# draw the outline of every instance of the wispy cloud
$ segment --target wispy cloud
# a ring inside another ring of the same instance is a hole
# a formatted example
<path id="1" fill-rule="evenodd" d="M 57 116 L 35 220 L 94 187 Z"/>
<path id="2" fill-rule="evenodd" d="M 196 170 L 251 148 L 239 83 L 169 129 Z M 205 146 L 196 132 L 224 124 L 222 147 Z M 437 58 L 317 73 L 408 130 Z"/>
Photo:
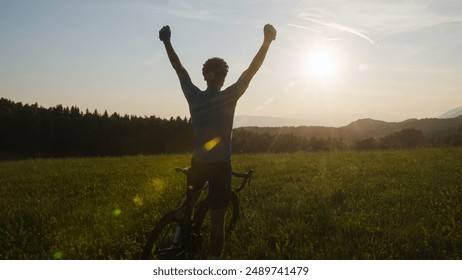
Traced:
<path id="1" fill-rule="evenodd" d="M 326 23 L 331 27 L 336 28 L 335 24 L 341 23 L 341 27 L 346 27 L 355 31 L 371 39 L 372 34 L 378 33 L 383 34 L 390 34 L 406 32 L 412 32 L 449 22 L 462 22 L 462 2 L 459 0 L 421 0 L 417 1 L 409 0 L 392 1 L 388 0 L 377 0 L 373 1 L 355 0 L 350 0 L 346 2 L 342 0 L 335 0 L 323 1 L 313 0 L 305 2 L 298 7 L 298 12 L 297 17 L 303 20 L 308 20 L 319 24 Z M 349 32 L 347 29 L 342 31 Z"/>
<path id="2" fill-rule="evenodd" d="M 340 31 L 349 33 L 360 37 L 364 39 L 370 43 L 378 47 L 379 45 L 373 40 L 369 37 L 353 28 L 347 26 L 332 22 L 326 22 L 316 19 L 313 17 L 307 14 L 301 14 L 300 13 L 299 18 L 305 21 L 307 21 L 323 26 L 334 29 Z M 309 30 L 314 30 L 314 29 L 306 27 L 299 25 L 287 24 L 290 26 L 308 29 Z"/>
<path id="3" fill-rule="evenodd" d="M 287 26 L 296 28 L 301 29 L 307 30 L 320 34 L 318 33 L 322 33 L 320 31 L 315 29 L 311 28 L 301 25 L 294 24 L 290 23 L 286 23 Z"/>

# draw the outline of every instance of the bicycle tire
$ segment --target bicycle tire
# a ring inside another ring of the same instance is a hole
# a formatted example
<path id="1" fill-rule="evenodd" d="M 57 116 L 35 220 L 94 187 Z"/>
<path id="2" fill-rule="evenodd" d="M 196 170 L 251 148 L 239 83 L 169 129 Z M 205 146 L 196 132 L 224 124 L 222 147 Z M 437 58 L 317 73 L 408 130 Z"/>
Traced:
<path id="1" fill-rule="evenodd" d="M 240 213 L 239 202 L 236 192 L 232 191 L 231 190 L 230 199 L 230 204 L 232 208 L 231 211 L 231 217 L 228 223 L 225 225 L 226 233 L 228 233 L 234 230 L 236 224 Z M 230 211 L 229 209 L 228 207 L 228 211 Z"/>
<path id="2" fill-rule="evenodd" d="M 177 247 L 173 246 L 173 240 L 177 227 L 182 228 L 180 220 L 176 218 L 176 211 L 171 211 L 162 217 L 156 224 L 154 228 L 150 233 L 143 251 L 141 259 L 176 259 L 181 258 L 182 250 L 181 246 Z"/>

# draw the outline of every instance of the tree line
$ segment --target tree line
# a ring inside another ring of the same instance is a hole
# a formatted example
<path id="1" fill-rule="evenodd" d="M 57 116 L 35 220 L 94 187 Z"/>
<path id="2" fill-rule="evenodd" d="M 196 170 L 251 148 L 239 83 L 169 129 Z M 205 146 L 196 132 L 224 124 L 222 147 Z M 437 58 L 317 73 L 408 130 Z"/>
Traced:
<path id="1" fill-rule="evenodd" d="M 110 115 L 106 112 L 100 113 L 96 110 L 91 113 L 88 109 L 84 112 L 75 106 L 67 107 L 60 105 L 49 108 L 44 108 L 36 104 L 29 105 L 14 102 L 1 97 L 0 102 L 0 159 L 8 159 L 34 157 L 104 156 L 115 156 L 145 154 L 180 153 L 187 153 L 192 151 L 194 142 L 190 119 L 178 117 L 167 119 L 154 116 L 144 117 L 126 115 L 122 116 L 116 113 Z M 290 133 L 278 134 L 260 133 L 244 128 L 235 129 L 233 133 L 233 152 L 240 153 L 286 152 L 306 151 L 311 152 L 341 150 L 366 150 L 422 147 L 427 146 L 462 146 L 462 127 L 452 136 L 427 138 L 420 129 L 405 129 L 387 136 L 378 138 L 371 138 L 355 141 L 344 141 L 343 139 L 314 137 L 309 138 L 297 136 Z"/>
<path id="2" fill-rule="evenodd" d="M 75 106 L 67 107 L 60 105 L 49 108 L 44 108 L 35 104 L 31 105 L 18 103 L 2 98 L 0 102 L 0 158 L 19 158 L 35 156 L 52 157 L 83 156 L 113 156 L 142 154 L 181 153 L 191 151 L 193 144 L 193 139 L 190 121 L 186 118 L 175 118 L 165 119 L 154 116 L 144 117 L 114 114 L 108 115 L 107 111 L 100 113 L 96 110 L 91 113 L 88 109 L 84 112 Z"/>
<path id="3" fill-rule="evenodd" d="M 381 137 L 370 137 L 365 139 L 348 141 L 340 138 L 307 137 L 297 136 L 291 133 L 280 134 L 258 133 L 253 129 L 240 128 L 234 130 L 234 134 L 233 142 L 234 152 L 248 153 L 263 152 L 294 152 L 301 151 L 312 152 L 335 151 L 345 151 L 350 150 L 359 151 L 376 150 L 399 149 L 409 149 L 425 147 L 447 147 L 462 146 L 462 125 L 459 125 L 458 130 L 451 135 L 426 137 L 421 130 L 413 128 L 406 128 L 388 135 Z"/>

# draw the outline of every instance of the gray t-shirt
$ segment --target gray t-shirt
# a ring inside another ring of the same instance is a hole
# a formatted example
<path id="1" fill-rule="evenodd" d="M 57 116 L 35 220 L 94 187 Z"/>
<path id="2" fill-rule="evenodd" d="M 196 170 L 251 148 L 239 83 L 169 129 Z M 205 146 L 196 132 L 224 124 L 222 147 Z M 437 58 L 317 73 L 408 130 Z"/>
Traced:
<path id="1" fill-rule="evenodd" d="M 188 74 L 180 78 L 182 90 L 188 102 L 191 116 L 192 124 L 195 140 L 195 145 L 193 153 L 193 160 L 199 162 L 204 162 L 208 163 L 215 162 L 229 162 L 231 159 L 231 142 L 234 114 L 236 105 L 238 100 L 249 86 L 247 81 L 240 79 L 235 83 L 224 90 L 214 90 L 209 89 L 202 91 L 193 84 Z"/>

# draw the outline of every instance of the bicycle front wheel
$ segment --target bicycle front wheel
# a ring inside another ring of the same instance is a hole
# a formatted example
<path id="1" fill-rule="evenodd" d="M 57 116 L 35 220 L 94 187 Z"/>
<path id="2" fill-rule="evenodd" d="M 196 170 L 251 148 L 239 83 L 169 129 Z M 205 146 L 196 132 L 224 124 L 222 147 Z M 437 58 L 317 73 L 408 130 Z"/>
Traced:
<path id="1" fill-rule="evenodd" d="M 181 226 L 180 222 L 176 217 L 176 211 L 171 211 L 161 218 L 152 231 L 149 235 L 145 246 L 142 255 L 142 259 L 176 259 L 181 258 L 182 253 L 183 249 L 181 247 Z"/>
<path id="2" fill-rule="evenodd" d="M 239 210 L 240 212 L 239 205 L 239 201 L 236 192 L 232 191 L 231 190 L 230 200 L 227 212 L 227 217 L 225 225 L 226 234 L 230 232 L 234 229 L 239 216 Z"/>

